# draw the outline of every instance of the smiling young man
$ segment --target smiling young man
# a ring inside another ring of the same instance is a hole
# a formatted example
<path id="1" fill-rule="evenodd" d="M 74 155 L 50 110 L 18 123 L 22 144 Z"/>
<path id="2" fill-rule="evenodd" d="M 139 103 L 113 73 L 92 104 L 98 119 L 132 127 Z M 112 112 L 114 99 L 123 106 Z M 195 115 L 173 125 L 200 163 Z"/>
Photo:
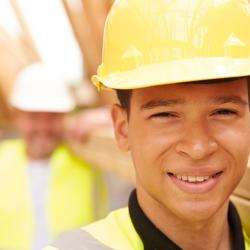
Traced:
<path id="1" fill-rule="evenodd" d="M 249 78 L 250 72 L 250 3 L 246 0 L 118 0 L 114 4 L 106 22 L 102 65 L 98 68 L 98 75 L 92 78 L 98 88 L 105 86 L 116 90 L 120 103 L 113 106 L 112 113 L 116 140 L 121 150 L 131 152 L 136 174 L 136 188 L 130 197 L 128 207 L 113 212 L 107 218 L 90 225 L 63 238 L 47 249 L 73 250 L 80 249 L 152 250 L 171 249 L 199 250 L 250 249 L 250 241 L 241 225 L 240 218 L 234 205 L 228 199 L 242 178 L 246 169 L 250 148 Z"/>
<path id="2" fill-rule="evenodd" d="M 130 102 L 129 120 L 123 108 L 118 105 L 113 108 L 113 115 L 117 141 L 122 150 L 131 150 L 136 171 L 137 180 L 136 191 L 137 198 L 132 196 L 130 202 L 130 211 L 133 223 L 149 249 L 166 249 L 167 241 L 154 239 L 155 235 L 150 235 L 151 231 L 143 228 L 145 222 L 141 215 L 142 211 L 161 232 L 183 249 L 233 249 L 240 244 L 235 235 L 230 234 L 230 227 L 235 227 L 234 216 L 228 218 L 228 198 L 244 174 L 248 158 L 250 146 L 248 93 L 246 77 L 219 83 L 208 84 L 200 83 L 186 83 L 153 87 L 133 90 Z M 231 212 L 235 211 L 231 204 Z"/>

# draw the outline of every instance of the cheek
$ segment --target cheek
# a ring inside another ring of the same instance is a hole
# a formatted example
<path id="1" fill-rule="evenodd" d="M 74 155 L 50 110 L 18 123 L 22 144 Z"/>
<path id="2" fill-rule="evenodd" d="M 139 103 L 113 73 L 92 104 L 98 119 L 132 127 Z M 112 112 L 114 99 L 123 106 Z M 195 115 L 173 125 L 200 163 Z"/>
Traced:
<path id="1" fill-rule="evenodd" d="M 227 145 L 228 148 L 231 148 L 232 151 L 239 152 L 249 152 L 250 150 L 250 123 L 248 126 L 248 124 L 244 126 L 240 126 L 242 124 L 239 124 L 239 126 L 232 127 L 230 128 L 225 128 L 217 133 L 217 137 L 221 140 L 219 141 L 223 141 L 225 146 Z"/>
<path id="2" fill-rule="evenodd" d="M 36 134 L 37 129 L 36 126 L 32 125 L 29 123 L 24 123 L 22 127 L 21 126 L 21 131 L 24 136 L 31 137 L 35 134 Z"/>
<path id="3" fill-rule="evenodd" d="M 135 167 L 136 165 L 137 172 L 141 170 L 144 173 L 149 172 L 152 177 L 153 170 L 155 173 L 155 169 L 158 168 L 159 172 L 163 169 L 164 162 L 167 154 L 169 158 L 169 156 L 173 154 L 175 142 L 178 140 L 178 135 L 181 133 L 173 133 L 173 131 L 170 132 L 167 126 L 164 128 L 155 126 L 142 122 L 137 122 L 131 123 L 130 121 L 129 128 L 129 145 L 134 163 Z"/>
<path id="4" fill-rule="evenodd" d="M 225 129 L 219 133 L 217 135 L 217 139 L 222 149 L 228 153 L 232 159 L 236 167 L 234 170 L 236 175 L 241 175 L 245 170 L 245 168 L 247 164 L 250 151 L 250 130 L 248 125 L 244 125 L 246 126 L 240 126 L 235 128 Z"/>
<path id="5" fill-rule="evenodd" d="M 180 135 L 180 126 L 171 126 L 159 124 L 156 124 L 145 121 L 138 121 L 139 119 L 134 122 L 129 124 L 129 142 L 130 146 L 135 147 L 143 147 L 144 150 L 149 152 L 154 151 L 160 153 L 159 150 L 165 150 L 174 144 L 178 139 Z"/>

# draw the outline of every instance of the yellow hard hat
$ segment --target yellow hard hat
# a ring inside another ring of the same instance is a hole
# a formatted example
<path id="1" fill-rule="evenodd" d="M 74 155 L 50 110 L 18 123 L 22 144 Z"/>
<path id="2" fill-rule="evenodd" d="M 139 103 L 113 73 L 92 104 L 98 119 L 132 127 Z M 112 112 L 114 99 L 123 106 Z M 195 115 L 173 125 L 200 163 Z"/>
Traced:
<path id="1" fill-rule="evenodd" d="M 103 53 L 103 62 L 98 68 L 98 74 L 92 77 L 93 83 L 99 88 L 103 86 L 115 89 L 132 89 L 166 84 L 213 79 L 237 77 L 250 75 L 250 2 L 246 0 L 117 0 L 113 5 L 106 22 L 104 34 Z"/>

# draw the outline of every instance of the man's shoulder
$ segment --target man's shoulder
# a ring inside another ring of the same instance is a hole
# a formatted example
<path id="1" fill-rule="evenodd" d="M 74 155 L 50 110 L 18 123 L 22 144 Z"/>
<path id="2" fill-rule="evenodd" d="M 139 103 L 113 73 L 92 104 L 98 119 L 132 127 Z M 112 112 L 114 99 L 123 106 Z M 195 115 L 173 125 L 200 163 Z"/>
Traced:
<path id="1" fill-rule="evenodd" d="M 63 235 L 50 246 L 43 249 L 44 250 L 89 250 L 87 249 L 96 250 L 104 250 L 117 249 L 121 250 L 122 248 L 126 249 L 131 249 L 128 244 L 129 244 L 123 232 L 125 230 L 121 227 L 125 226 L 124 220 L 128 220 L 129 218 L 128 208 L 122 208 L 112 212 L 105 218 L 90 224 L 80 229 L 67 233 Z M 116 247 L 118 244 L 123 248 Z M 126 229 L 129 230 L 129 228 Z"/>
<path id="2" fill-rule="evenodd" d="M 16 170 L 17 168 L 22 167 L 25 163 L 27 159 L 27 157 L 25 147 L 26 149 L 25 144 L 23 140 L 18 140 L 12 139 L 14 140 L 5 140 L 0 143 L 0 162 L 1 166 L 0 170 L 1 182 L 6 179 L 9 173 L 12 179 L 14 174 L 15 177 Z"/>
<path id="3" fill-rule="evenodd" d="M 24 145 L 24 141 L 21 139 L 4 139 L 6 140 L 2 140 L 0 144 L 0 147 L 19 147 Z"/>
<path id="4" fill-rule="evenodd" d="M 67 161 L 74 162 L 76 166 L 77 165 L 87 164 L 86 162 L 79 158 L 79 156 L 75 154 L 75 153 L 67 144 L 61 143 L 63 144 L 59 144 L 55 149 L 52 155 L 52 160 L 58 160 L 62 162 L 69 162 Z"/>
<path id="5" fill-rule="evenodd" d="M 128 207 L 124 207 L 113 211 L 106 216 L 106 217 L 102 219 L 92 223 L 84 227 L 83 228 L 83 229 L 91 234 L 95 234 L 99 233 L 102 234 L 107 231 L 107 228 L 111 230 L 120 228 L 128 219 L 130 220 L 129 212 L 128 211 Z"/>
<path id="6" fill-rule="evenodd" d="M 13 156 L 13 153 L 20 151 L 20 152 L 24 150 L 25 146 L 25 142 L 21 139 L 9 139 L 1 141 L 0 146 L 0 155 L 4 153 L 8 153 L 8 152 L 12 154 Z"/>
<path id="7" fill-rule="evenodd" d="M 90 250 L 88 249 L 95 250 L 109 250 L 113 249 L 106 246 L 105 245 L 82 228 L 82 229 L 75 230 L 71 232 L 69 232 L 63 235 L 51 245 L 44 248 L 43 250 Z"/>
<path id="8" fill-rule="evenodd" d="M 243 229 L 243 231 L 245 242 L 245 248 L 246 250 L 250 250 L 250 236 L 248 235 L 247 234 Z"/>

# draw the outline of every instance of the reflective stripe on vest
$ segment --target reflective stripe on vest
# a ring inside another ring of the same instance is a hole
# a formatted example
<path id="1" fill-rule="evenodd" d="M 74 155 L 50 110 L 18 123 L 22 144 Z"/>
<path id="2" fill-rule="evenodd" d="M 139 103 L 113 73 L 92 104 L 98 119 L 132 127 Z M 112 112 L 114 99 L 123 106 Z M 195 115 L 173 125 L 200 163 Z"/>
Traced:
<path id="1" fill-rule="evenodd" d="M 69 233 L 67 233 L 67 237 L 63 237 L 59 239 L 53 244 L 52 244 L 50 249 L 67 250 L 89 250 L 87 249 L 96 250 L 112 250 L 112 248 L 110 248 L 99 241 L 87 232 L 81 229 L 77 230 L 75 230 Z"/>
<path id="2" fill-rule="evenodd" d="M 43 249 L 46 250 L 85 250 L 89 249 L 94 250 L 111 250 L 109 249 L 118 250 L 144 250 L 143 244 L 140 238 L 136 232 L 134 228 L 129 215 L 128 208 L 123 208 L 112 212 L 105 218 L 99 221 L 93 223 L 83 228 L 79 231 L 71 234 L 67 233 L 64 235 L 54 244 Z"/>

